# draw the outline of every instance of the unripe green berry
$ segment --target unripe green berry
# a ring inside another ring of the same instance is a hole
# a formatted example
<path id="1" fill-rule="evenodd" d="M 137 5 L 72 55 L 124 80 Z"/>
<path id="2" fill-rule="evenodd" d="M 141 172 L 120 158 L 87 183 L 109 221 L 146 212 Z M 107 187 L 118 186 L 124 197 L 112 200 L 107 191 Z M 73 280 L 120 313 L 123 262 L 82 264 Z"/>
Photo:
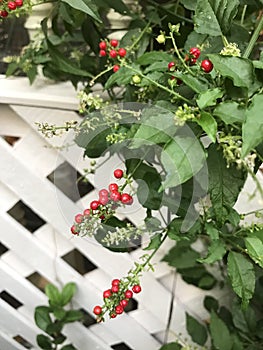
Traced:
<path id="1" fill-rule="evenodd" d="M 138 75 L 134 75 L 132 78 L 133 83 L 135 84 L 139 84 L 141 81 L 141 77 Z"/>
<path id="2" fill-rule="evenodd" d="M 162 34 L 158 35 L 158 37 L 156 39 L 159 44 L 164 44 L 166 40 L 166 38 L 164 34 Z"/>

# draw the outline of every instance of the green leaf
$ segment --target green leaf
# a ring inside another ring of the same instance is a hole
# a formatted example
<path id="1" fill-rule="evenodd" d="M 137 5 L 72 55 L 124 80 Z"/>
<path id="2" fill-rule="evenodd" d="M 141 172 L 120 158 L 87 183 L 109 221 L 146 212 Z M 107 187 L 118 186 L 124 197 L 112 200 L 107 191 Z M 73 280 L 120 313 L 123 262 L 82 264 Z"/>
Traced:
<path id="1" fill-rule="evenodd" d="M 159 350 L 181 350 L 182 348 L 183 347 L 179 344 L 174 342 L 170 343 L 169 343 L 162 346 Z"/>
<path id="2" fill-rule="evenodd" d="M 222 259 L 226 252 L 226 250 L 224 242 L 221 240 L 214 240 L 211 245 L 208 249 L 208 253 L 206 258 L 201 259 L 197 260 L 202 263 L 212 264 L 217 261 Z"/>
<path id="3" fill-rule="evenodd" d="M 178 135 L 171 140 L 163 149 L 161 156 L 161 161 L 166 172 L 166 177 L 162 185 L 164 189 L 177 186 L 185 182 L 191 178 L 200 171 L 204 163 L 206 157 L 203 149 L 198 139 L 194 136 L 190 137 L 188 136 Z"/>
<path id="4" fill-rule="evenodd" d="M 180 3 L 184 5 L 184 7 L 190 10 L 194 11 L 196 7 L 197 1 L 198 0 L 180 0 Z"/>
<path id="5" fill-rule="evenodd" d="M 66 311 L 62 308 L 54 308 L 53 313 L 54 315 L 57 320 L 61 320 L 65 317 L 66 313 Z"/>
<path id="6" fill-rule="evenodd" d="M 128 173 L 132 173 L 133 178 L 135 179 L 138 184 L 137 194 L 139 202 L 145 207 L 149 209 L 155 210 L 159 209 L 162 202 L 163 192 L 158 191 L 161 185 L 161 177 L 155 168 L 146 164 L 142 163 L 140 159 L 129 159 L 126 161 L 126 165 Z"/>
<path id="7" fill-rule="evenodd" d="M 53 341 L 54 344 L 61 344 L 66 340 L 66 336 L 65 336 L 61 334 L 57 336 L 56 337 Z"/>
<path id="8" fill-rule="evenodd" d="M 187 313 L 186 314 L 186 323 L 187 331 L 191 337 L 192 341 L 202 346 L 206 343 L 207 337 L 207 332 L 206 327 L 198 322 L 197 320 Z"/>
<path id="9" fill-rule="evenodd" d="M 199 94 L 199 96 L 196 101 L 199 108 L 202 109 L 203 109 L 207 107 L 216 105 L 217 101 L 216 100 L 224 95 L 224 93 L 221 89 L 217 88 L 213 88 L 215 89 L 209 89 Z"/>
<path id="10" fill-rule="evenodd" d="M 114 85 L 123 86 L 121 85 L 126 85 L 130 83 L 132 78 L 135 73 L 132 70 L 125 67 L 121 67 L 117 72 L 113 73 L 112 74 L 107 81 L 105 85 L 105 89 L 109 89 L 110 88 Z"/>
<path id="11" fill-rule="evenodd" d="M 52 322 L 50 315 L 50 313 L 51 311 L 49 307 L 45 306 L 39 306 L 35 308 L 34 316 L 35 322 L 38 327 L 44 331 L 46 331 L 48 326 L 53 323 Z"/>
<path id="12" fill-rule="evenodd" d="M 228 256 L 228 260 L 227 264 L 228 272 L 232 287 L 235 292 L 242 300 L 243 306 L 247 306 L 249 302 L 253 295 L 255 287 L 255 273 L 254 268 L 252 263 L 245 258 L 242 254 L 235 252 L 231 251 Z"/>
<path id="13" fill-rule="evenodd" d="M 101 23 L 103 23 L 102 22 L 99 16 L 96 6 L 95 6 L 93 1 L 89 0 L 61 0 L 66 3 L 72 7 L 83 12 L 87 14 L 97 21 Z"/>
<path id="14" fill-rule="evenodd" d="M 233 341 L 232 337 L 226 325 L 217 315 L 214 311 L 212 311 L 211 316 L 210 329 L 212 341 L 215 348 L 215 349 L 222 350 L 230 350 L 232 349 Z"/>
<path id="15" fill-rule="evenodd" d="M 232 165 L 228 166 L 224 158 L 221 150 L 216 148 L 219 146 L 212 144 L 208 149 L 208 156 L 207 161 L 209 176 L 209 188 L 210 196 L 213 208 L 215 212 L 217 219 L 220 223 L 224 222 L 227 218 L 229 213 L 228 207 L 232 208 L 236 201 L 242 187 L 243 187 L 245 180 L 245 173 L 241 170 Z"/>
<path id="16" fill-rule="evenodd" d="M 80 321 L 83 317 L 83 313 L 81 311 L 77 310 L 70 310 L 66 312 L 66 315 L 64 321 L 65 322 L 69 323 L 70 322 Z"/>
<path id="17" fill-rule="evenodd" d="M 246 116 L 246 120 L 242 128 L 242 137 L 243 141 L 242 150 L 241 156 L 244 157 L 254 148 L 260 144 L 263 140 L 263 120 L 262 116 L 263 102 L 263 95 L 257 95 L 252 98 L 252 102 L 250 106 L 247 110 L 245 114 Z"/>
<path id="18" fill-rule="evenodd" d="M 196 118 L 195 120 L 202 128 L 206 133 L 211 140 L 215 143 L 216 141 L 217 127 L 217 123 L 215 119 L 213 118 L 211 114 L 204 111 L 201 111 L 201 115 L 200 118 Z"/>
<path id="19" fill-rule="evenodd" d="M 239 303 L 235 302 L 232 308 L 233 322 L 236 328 L 237 328 L 242 332 L 248 334 L 250 334 L 254 332 L 256 333 L 258 328 L 257 321 L 257 317 L 253 308 L 249 306 L 246 310 L 243 310 L 239 304 Z"/>
<path id="20" fill-rule="evenodd" d="M 197 2 L 194 19 L 195 25 L 195 31 L 201 34 L 207 34 L 211 36 L 218 36 L 222 34 L 226 34 L 229 30 L 233 19 L 236 16 L 239 4 L 239 0 L 198 0 Z"/>
<path id="21" fill-rule="evenodd" d="M 208 295 L 206 296 L 205 297 L 204 302 L 204 306 L 210 313 L 213 309 L 216 313 L 219 307 L 219 304 L 217 300 L 213 297 Z"/>
<path id="22" fill-rule="evenodd" d="M 51 284 L 47 284 L 45 288 L 45 293 L 49 299 L 51 306 L 62 306 L 61 304 L 62 298 L 61 300 L 61 295 L 57 287 Z"/>
<path id="23" fill-rule="evenodd" d="M 109 0 L 104 0 L 105 3 L 108 4 L 109 8 L 113 8 L 116 11 L 122 14 L 129 14 L 129 10 L 125 3 L 123 1 L 119 0 L 113 0 L 115 1 Z"/>
<path id="24" fill-rule="evenodd" d="M 207 223 L 206 221 L 205 226 L 206 232 L 210 237 L 212 240 L 216 240 L 216 242 L 219 238 L 219 230 L 212 224 L 214 223 Z"/>
<path id="25" fill-rule="evenodd" d="M 76 348 L 71 344 L 69 344 L 64 346 L 60 349 L 63 350 L 77 350 L 77 348 Z"/>
<path id="26" fill-rule="evenodd" d="M 52 45 L 50 41 L 47 38 L 47 42 L 49 53 L 52 59 L 52 63 L 56 66 L 58 70 L 66 73 L 78 76 L 89 77 L 93 77 L 90 73 L 75 66 L 73 62 L 64 56 L 56 47 Z"/>
<path id="27" fill-rule="evenodd" d="M 144 71 L 145 75 L 146 74 L 153 71 L 156 72 L 154 71 L 166 72 L 167 70 L 167 62 L 163 61 L 158 61 L 156 62 L 155 62 L 148 66 Z"/>
<path id="28" fill-rule="evenodd" d="M 180 242 L 177 242 L 176 246 L 174 247 L 166 254 L 162 260 L 165 261 L 171 266 L 182 269 L 193 267 L 196 265 L 196 262 L 199 257 L 199 253 L 194 250 L 189 246 L 189 242 L 182 241 L 178 241 Z"/>
<path id="29" fill-rule="evenodd" d="M 158 61 L 163 61 L 169 63 L 173 58 L 171 55 L 166 53 L 167 52 L 156 51 L 152 51 L 144 54 L 137 59 L 136 63 L 140 65 L 147 65 L 152 64 Z"/>
<path id="30" fill-rule="evenodd" d="M 262 268 L 263 268 L 263 244 L 261 240 L 259 238 L 255 237 L 247 237 L 246 239 L 245 237 L 245 242 L 248 254 L 252 260 Z"/>
<path id="31" fill-rule="evenodd" d="M 239 57 L 228 56 L 224 56 L 217 54 L 209 54 L 208 56 L 211 60 L 213 64 L 215 69 L 224 77 L 230 78 L 233 82 L 234 86 L 240 87 L 244 87 L 249 89 L 253 84 L 255 79 L 255 75 L 253 66 L 250 60 Z"/>
<path id="32" fill-rule="evenodd" d="M 156 249 L 161 245 L 162 239 L 162 234 L 160 233 L 155 234 L 153 237 L 151 237 L 149 245 L 145 248 L 143 249 L 146 250 L 151 250 Z"/>
<path id="33" fill-rule="evenodd" d="M 37 338 L 37 343 L 41 349 L 50 350 L 54 349 L 53 348 L 51 339 L 47 336 L 40 334 L 38 334 L 36 340 Z"/>
<path id="34" fill-rule="evenodd" d="M 33 81 L 34 82 L 37 75 L 37 68 L 36 66 L 32 66 L 26 73 L 29 79 L 31 85 L 32 83 L 33 85 Z"/>
<path id="35" fill-rule="evenodd" d="M 72 298 L 74 295 L 76 291 L 76 284 L 72 282 L 68 283 L 63 287 L 61 294 L 61 298 L 62 306 L 64 306 L 69 303 Z"/>
<path id="36" fill-rule="evenodd" d="M 173 75 L 177 78 L 183 81 L 184 83 L 185 84 L 195 92 L 197 93 L 201 93 L 206 90 L 208 89 L 208 87 L 207 83 L 201 80 L 201 79 L 191 75 L 192 74 L 178 72 L 174 72 Z"/>
<path id="37" fill-rule="evenodd" d="M 55 322 L 49 325 L 48 326 L 46 332 L 51 335 L 53 336 L 54 335 L 58 333 L 61 333 L 62 330 L 64 325 L 64 321 L 55 321 Z"/>
<path id="38" fill-rule="evenodd" d="M 239 123 L 243 123 L 245 120 L 245 109 L 241 107 L 239 103 L 232 101 L 228 101 L 218 104 L 217 106 L 214 110 L 213 114 L 221 119 L 224 123 L 228 124 Z"/>

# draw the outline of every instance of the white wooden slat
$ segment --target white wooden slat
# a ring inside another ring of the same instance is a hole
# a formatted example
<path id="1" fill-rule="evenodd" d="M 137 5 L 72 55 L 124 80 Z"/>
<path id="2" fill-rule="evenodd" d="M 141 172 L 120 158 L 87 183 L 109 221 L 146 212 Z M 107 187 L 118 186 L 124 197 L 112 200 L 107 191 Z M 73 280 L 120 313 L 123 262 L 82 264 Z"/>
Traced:
<path id="1" fill-rule="evenodd" d="M 0 103 L 12 104 L 40 106 L 55 108 L 77 110 L 78 102 L 75 90 L 71 83 L 67 82 L 57 83 L 52 82 L 49 80 L 41 78 L 37 78 L 33 85 L 31 85 L 26 77 L 22 77 L 18 78 L 14 77 L 6 78 L 2 75 L 0 78 Z"/>
<path id="2" fill-rule="evenodd" d="M 0 181 L 0 191 L 1 195 L 0 206 L 0 212 L 4 212 L 9 210 L 19 199 L 19 196 L 17 195 L 12 191 L 6 185 Z"/>
<path id="3" fill-rule="evenodd" d="M 21 137 L 25 135 L 28 131 L 30 127 L 29 127 L 28 123 L 24 122 L 11 108 L 11 107 L 5 104 L 0 104 L 0 135 L 7 136 Z"/>
<path id="4" fill-rule="evenodd" d="M 39 331 L 38 329 L 31 320 L 26 318 L 13 308 L 7 303 L 0 298 L 0 329 L 4 332 L 9 333 L 13 336 L 20 335 L 28 341 L 33 345 L 36 346 L 36 336 Z"/>
<path id="5" fill-rule="evenodd" d="M 22 303 L 26 306 L 27 310 L 31 311 L 32 314 L 35 307 L 38 305 L 47 303 L 47 299 L 44 294 L 27 280 L 24 278 L 12 267 L 0 260 L 0 280 L 4 282 L 2 286 L 5 291 L 6 291 L 18 299 Z"/>
<path id="6" fill-rule="evenodd" d="M 0 349 L 3 350 L 25 350 L 25 347 L 19 344 L 18 342 L 11 338 L 9 334 L 6 334 L 0 330 Z"/>
<path id="7" fill-rule="evenodd" d="M 34 272 L 34 268 L 31 266 L 24 260 L 22 260 L 26 258 L 24 256 L 23 259 L 22 259 L 17 256 L 14 251 L 10 250 L 1 256 L 1 260 L 16 270 L 21 276 L 25 277 L 30 275 Z M 9 248 L 12 249 L 11 245 Z"/>

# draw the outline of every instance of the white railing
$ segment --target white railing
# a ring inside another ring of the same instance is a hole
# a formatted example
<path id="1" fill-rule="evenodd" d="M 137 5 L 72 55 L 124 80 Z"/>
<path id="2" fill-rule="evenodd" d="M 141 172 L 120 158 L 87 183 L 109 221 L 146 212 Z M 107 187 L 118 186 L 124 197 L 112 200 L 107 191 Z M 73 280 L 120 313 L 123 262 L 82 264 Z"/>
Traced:
<path id="1" fill-rule="evenodd" d="M 35 122 L 48 122 L 61 125 L 66 121 L 80 119 L 75 112 L 78 106 L 75 89 L 68 83 L 52 84 L 40 79 L 31 87 L 26 78 L 12 78 L 6 79 L 2 76 L 0 80 L 0 135 L 18 138 L 11 146 L 4 138 L 0 136 L 0 223 L 1 233 L 0 240 L 4 251 L 0 259 L 0 349 L 24 349 L 16 339 L 18 335 L 32 345 L 32 349 L 37 349 L 36 335 L 41 332 L 34 323 L 34 307 L 48 303 L 46 297 L 33 281 L 32 275 L 38 276 L 41 283 L 48 281 L 60 286 L 73 280 L 77 285 L 77 293 L 74 299 L 74 307 L 83 309 L 91 315 L 94 305 L 102 303 L 102 291 L 108 288 L 111 279 L 125 275 L 135 261 L 143 252 L 141 247 L 130 253 L 113 253 L 90 240 L 72 236 L 69 231 L 75 214 L 82 210 L 97 194 L 97 187 L 108 183 L 110 178 L 109 169 L 114 169 L 120 160 L 113 158 L 109 159 L 100 169 L 96 178 L 90 179 L 96 188 L 75 202 L 46 178 L 60 165 L 67 163 L 82 175 L 90 160 L 83 160 L 81 149 L 75 146 L 62 150 L 58 148 L 71 141 L 68 135 L 52 139 L 44 139 L 37 130 Z M 152 350 L 160 348 L 168 318 L 174 272 L 164 263 L 158 263 L 155 272 L 146 272 L 142 280 L 143 293 L 135 297 L 139 307 L 113 320 L 100 324 L 93 323 L 89 328 L 77 322 L 66 327 L 65 333 L 79 350 L 110 349 L 116 344 L 125 343 L 128 348 L 138 350 Z M 185 311 L 194 315 L 201 320 L 207 319 L 207 314 L 202 306 L 204 292 L 183 282 L 178 274 L 175 290 L 174 308 L 169 339 L 174 341 L 176 333 L 185 333 Z M 21 202 L 42 219 L 41 224 L 33 233 L 14 215 L 14 206 Z M 94 265 L 92 270 L 87 268 L 81 275 L 64 256 L 74 251 Z M 141 217 L 140 209 L 122 214 L 136 223 Z M 7 293 L 19 302 L 15 309 L 4 297 Z M 225 294 L 220 290 L 212 292 L 225 302 Z M 156 256 L 155 261 L 161 260 L 165 247 Z"/>

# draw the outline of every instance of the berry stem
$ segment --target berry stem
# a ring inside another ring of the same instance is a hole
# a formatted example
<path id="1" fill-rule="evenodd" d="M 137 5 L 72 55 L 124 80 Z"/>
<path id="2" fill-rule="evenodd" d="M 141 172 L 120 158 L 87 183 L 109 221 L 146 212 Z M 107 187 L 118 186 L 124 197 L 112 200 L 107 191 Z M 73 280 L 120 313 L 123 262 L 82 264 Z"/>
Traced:
<path id="1" fill-rule="evenodd" d="M 194 76 L 193 72 L 191 70 L 187 65 L 184 60 L 179 51 L 176 44 L 173 33 L 171 31 L 170 33 L 170 37 L 172 41 L 174 48 L 175 51 L 179 59 L 185 68 L 190 74 Z"/>
<path id="2" fill-rule="evenodd" d="M 142 31 L 140 35 L 138 37 L 129 48 L 127 48 L 128 51 L 132 51 L 140 41 L 147 30 L 149 29 L 151 22 L 148 22 L 148 23 Z"/>
<path id="3" fill-rule="evenodd" d="M 263 15 L 261 12 L 260 18 L 258 22 L 257 26 L 253 34 L 243 55 L 243 58 L 249 58 L 250 55 L 252 51 L 260 33 L 263 27 Z"/>
<path id="4" fill-rule="evenodd" d="M 126 64 L 125 63 L 125 67 L 133 71 L 137 74 L 144 78 L 145 79 L 149 81 L 154 85 L 167 92 L 172 95 L 173 95 L 177 98 L 182 100 L 186 102 L 190 105 L 193 105 L 192 101 L 184 97 L 172 90 L 157 82 L 153 80 L 147 76 L 145 75 L 140 71 L 134 68 L 133 67 Z"/>
<path id="5" fill-rule="evenodd" d="M 91 86 L 93 86 L 96 80 L 105 74 L 113 69 L 113 66 L 111 66 L 101 72 L 92 79 L 89 84 Z"/>

